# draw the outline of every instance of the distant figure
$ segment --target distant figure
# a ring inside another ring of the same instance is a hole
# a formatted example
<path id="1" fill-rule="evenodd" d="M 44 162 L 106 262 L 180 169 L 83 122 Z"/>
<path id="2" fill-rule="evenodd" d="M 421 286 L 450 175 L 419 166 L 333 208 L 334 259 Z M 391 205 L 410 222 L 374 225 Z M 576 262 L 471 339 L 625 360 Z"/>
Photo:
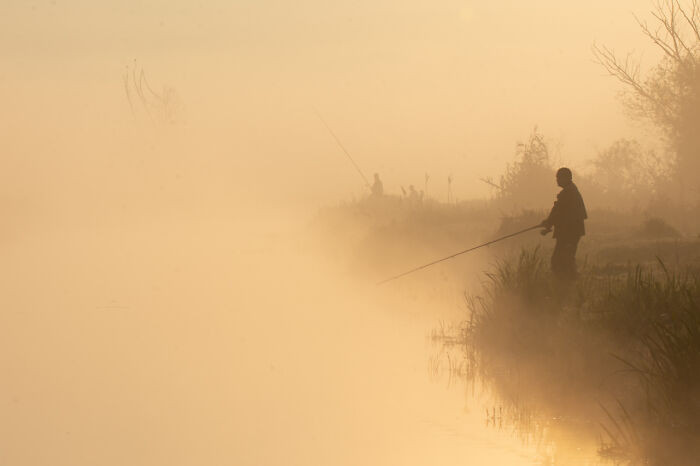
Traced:
<path id="1" fill-rule="evenodd" d="M 371 187 L 371 193 L 372 197 L 377 198 L 378 198 L 383 196 L 383 184 L 379 177 L 379 176 L 376 172 L 374 175 L 374 182 L 372 186 Z"/>
<path id="2" fill-rule="evenodd" d="M 575 255 L 580 238 L 585 234 L 584 220 L 588 218 L 583 199 L 572 179 L 572 173 L 570 169 L 563 167 L 558 170 L 556 174 L 557 185 L 563 188 L 559 193 L 548 217 L 540 225 L 545 228 L 540 234 L 545 235 L 554 229 L 553 238 L 557 240 L 551 259 L 551 268 L 556 278 L 569 281 L 575 279 L 577 274 L 576 270 Z"/>
<path id="3" fill-rule="evenodd" d="M 409 185 L 409 194 L 408 196 L 409 200 L 413 203 L 417 203 L 420 199 L 419 195 L 414 186 L 415 185 Z"/>

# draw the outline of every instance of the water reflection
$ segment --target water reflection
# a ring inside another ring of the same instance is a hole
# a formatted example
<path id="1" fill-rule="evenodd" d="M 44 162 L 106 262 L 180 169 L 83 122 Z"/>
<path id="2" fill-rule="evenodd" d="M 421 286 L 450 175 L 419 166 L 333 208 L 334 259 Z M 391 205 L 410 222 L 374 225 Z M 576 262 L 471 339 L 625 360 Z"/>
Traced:
<path id="1" fill-rule="evenodd" d="M 486 429 L 504 434 L 515 439 L 522 445 L 535 451 L 536 463 L 546 465 L 609 465 L 622 463 L 601 453 L 603 444 L 598 425 L 586 417 L 574 415 L 576 411 L 562 405 L 554 398 L 543 400 L 541 386 L 523 381 L 529 377 L 517 367 L 517 361 L 491 360 L 491 366 L 484 368 L 484 361 L 467 346 L 459 335 L 459 327 L 441 325 L 431 333 L 433 351 L 429 359 L 429 373 L 433 381 L 443 381 L 449 386 L 462 386 L 466 402 L 482 412 L 482 423 Z"/>

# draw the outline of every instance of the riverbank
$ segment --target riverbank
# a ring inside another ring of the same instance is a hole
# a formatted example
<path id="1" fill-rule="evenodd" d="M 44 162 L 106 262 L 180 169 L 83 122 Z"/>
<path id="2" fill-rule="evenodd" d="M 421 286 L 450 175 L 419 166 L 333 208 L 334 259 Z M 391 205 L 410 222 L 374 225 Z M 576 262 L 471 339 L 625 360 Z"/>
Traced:
<path id="1" fill-rule="evenodd" d="M 700 384 L 695 374 L 700 372 L 700 319 L 699 300 L 700 241 L 692 235 L 684 235 L 663 220 L 638 213 L 592 210 L 578 255 L 581 277 L 575 285 L 562 292 L 549 276 L 549 254 L 554 242 L 532 232 L 399 280 L 392 285 L 398 291 L 442 287 L 448 280 L 462 284 L 458 297 L 466 296 L 467 309 L 461 324 L 434 332 L 437 341 L 451 347 L 450 371 L 472 382 L 478 380 L 501 401 L 487 419 L 512 423 L 516 431 L 548 431 L 552 419 L 563 422 L 596 445 L 601 457 L 623 462 L 666 464 L 687 464 L 686 460 L 700 455 L 692 440 L 700 434 Z M 314 223 L 324 234 L 325 246 L 340 252 L 335 259 L 357 272 L 380 278 L 538 223 L 547 212 L 525 211 L 506 216 L 490 201 L 450 204 L 431 201 L 416 203 L 404 198 L 388 197 L 377 200 L 367 199 L 321 210 Z"/>
<path id="2" fill-rule="evenodd" d="M 559 288 L 550 275 L 546 258 L 540 249 L 524 250 L 516 257 L 501 261 L 487 274 L 488 278 L 481 291 L 468 297 L 468 316 L 456 331 L 437 335 L 445 344 L 461 347 L 463 360 L 452 367 L 471 379 L 477 379 L 488 384 L 502 402 L 507 413 L 528 413 L 528 422 L 556 418 L 577 419 L 600 437 L 599 453 L 603 457 L 638 464 L 692 464 L 700 455 L 700 448 L 696 441 L 700 433 L 700 276 L 691 270 L 672 270 L 659 261 L 657 272 L 650 267 L 631 266 L 623 273 L 604 273 L 593 267 L 583 269 L 577 283 L 567 289 Z M 523 419 L 523 415 L 510 415 L 512 422 Z"/>
<path id="3" fill-rule="evenodd" d="M 547 214 L 547 210 L 504 211 L 502 204 L 494 200 L 474 200 L 455 203 L 442 203 L 433 199 L 419 200 L 396 196 L 384 196 L 378 199 L 366 198 L 320 209 L 310 223 L 314 246 L 336 263 L 355 273 L 379 279 L 398 273 L 475 245 L 537 225 Z M 592 266 L 605 273 L 624 272 L 632 264 L 656 267 L 659 258 L 668 266 L 679 268 L 700 268 L 700 240 L 697 232 L 682 233 L 661 218 L 649 216 L 642 211 L 628 212 L 612 210 L 590 209 L 586 235 L 579 245 L 579 263 Z M 483 269 L 496 258 L 503 257 L 524 248 L 541 247 L 546 254 L 554 245 L 551 236 L 543 237 L 533 231 L 492 245 L 487 249 L 469 255 L 469 262 L 479 262 Z M 445 264 L 447 273 L 457 276 L 464 272 L 465 261 L 456 260 Z M 433 269 L 421 275 L 429 280 Z M 485 251 L 489 252 L 477 261 L 473 259 Z"/>

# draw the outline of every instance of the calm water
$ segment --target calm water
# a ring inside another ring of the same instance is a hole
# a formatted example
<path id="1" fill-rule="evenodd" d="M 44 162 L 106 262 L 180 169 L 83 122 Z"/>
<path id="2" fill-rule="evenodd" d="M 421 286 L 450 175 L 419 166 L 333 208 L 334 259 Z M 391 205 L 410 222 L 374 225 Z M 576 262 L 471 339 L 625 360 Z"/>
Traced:
<path id="1" fill-rule="evenodd" d="M 454 317 L 453 310 L 428 310 L 413 297 L 404 301 L 400 293 L 378 298 L 372 285 L 350 281 L 328 264 L 314 260 L 300 242 L 271 225 L 248 227 L 221 221 L 182 222 L 164 221 L 140 225 L 38 230 L 3 244 L 0 368 L 4 382 L 0 388 L 0 464 L 15 465 L 328 465 L 393 465 L 538 464 L 553 456 L 559 464 L 594 464 L 595 453 L 566 436 L 558 443 L 530 441 L 527 445 L 512 427 L 487 425 L 486 408 L 498 404 L 480 390 L 472 391 L 466 383 L 432 373 L 437 349 L 426 337 L 440 319 Z"/>

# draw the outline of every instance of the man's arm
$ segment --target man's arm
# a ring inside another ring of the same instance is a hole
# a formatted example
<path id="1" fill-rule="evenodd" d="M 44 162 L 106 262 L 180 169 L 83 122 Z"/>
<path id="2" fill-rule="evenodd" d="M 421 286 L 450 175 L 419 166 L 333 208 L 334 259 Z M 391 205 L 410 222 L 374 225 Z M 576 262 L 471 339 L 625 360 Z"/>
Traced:
<path id="1" fill-rule="evenodd" d="M 553 206 L 547 218 L 542 221 L 540 225 L 541 226 L 551 230 L 551 229 L 555 222 L 558 213 L 559 207 L 559 201 L 555 201 Z"/>
<path id="2" fill-rule="evenodd" d="M 540 232 L 543 236 L 551 232 L 553 227 L 556 222 L 563 204 L 561 203 L 565 201 L 565 199 L 561 199 L 564 197 L 564 189 L 557 196 L 557 200 L 555 201 L 551 210 L 547 218 L 542 221 L 540 225 L 546 229 Z"/>

